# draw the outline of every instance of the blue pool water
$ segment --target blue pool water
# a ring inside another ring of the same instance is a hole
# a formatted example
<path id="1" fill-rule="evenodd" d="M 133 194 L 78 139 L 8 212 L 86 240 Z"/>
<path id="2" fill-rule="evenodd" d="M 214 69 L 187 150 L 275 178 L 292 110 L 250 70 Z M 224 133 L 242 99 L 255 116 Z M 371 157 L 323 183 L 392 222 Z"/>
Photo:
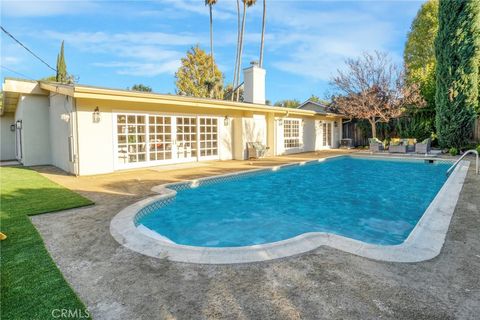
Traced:
<path id="1" fill-rule="evenodd" d="M 179 244 L 210 247 L 234 247 L 268 243 L 286 239 L 308 232 L 328 232 L 375 244 L 390 245 L 402 243 L 408 236 L 445 181 L 449 163 L 428 164 L 422 161 L 381 160 L 347 157 L 340 157 L 321 162 L 308 163 L 302 166 L 284 167 L 277 171 L 264 171 L 179 191 L 173 201 L 140 218 L 137 222 Z"/>

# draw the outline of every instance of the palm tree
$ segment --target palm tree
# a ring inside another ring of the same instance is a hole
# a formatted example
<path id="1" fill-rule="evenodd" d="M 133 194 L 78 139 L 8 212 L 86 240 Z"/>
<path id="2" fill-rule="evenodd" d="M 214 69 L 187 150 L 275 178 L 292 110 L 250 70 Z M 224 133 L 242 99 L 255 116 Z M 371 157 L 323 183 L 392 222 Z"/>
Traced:
<path id="1" fill-rule="evenodd" d="M 239 54 L 240 33 L 240 26 L 241 22 L 240 13 L 240 3 L 239 5 L 240 0 L 236 0 L 237 8 L 237 43 L 236 54 L 234 70 L 232 94 L 231 95 L 231 101 L 233 101 L 235 96 L 235 89 L 237 86 L 237 73 Z"/>
<path id="2" fill-rule="evenodd" d="M 260 50 L 259 67 L 262 68 L 263 64 L 264 43 L 265 30 L 266 18 L 266 0 L 263 0 L 263 11 L 262 24 L 261 41 Z"/>
<path id="3" fill-rule="evenodd" d="M 210 26 L 210 53 L 212 61 L 212 72 L 213 76 L 215 74 L 214 65 L 214 59 L 213 40 L 213 25 L 212 6 L 216 4 L 217 0 L 205 0 L 205 5 L 207 6 L 208 4 L 209 8 Z"/>
<path id="4" fill-rule="evenodd" d="M 245 30 L 246 15 L 246 11 L 247 7 L 249 7 L 253 6 L 256 2 L 256 0 L 242 0 L 244 5 L 243 6 L 243 13 L 242 24 L 239 41 L 239 50 L 238 48 L 239 55 L 237 67 L 237 83 L 239 82 L 240 76 L 241 65 L 243 48 L 243 41 Z M 239 95 L 237 92 L 237 101 L 239 101 Z"/>

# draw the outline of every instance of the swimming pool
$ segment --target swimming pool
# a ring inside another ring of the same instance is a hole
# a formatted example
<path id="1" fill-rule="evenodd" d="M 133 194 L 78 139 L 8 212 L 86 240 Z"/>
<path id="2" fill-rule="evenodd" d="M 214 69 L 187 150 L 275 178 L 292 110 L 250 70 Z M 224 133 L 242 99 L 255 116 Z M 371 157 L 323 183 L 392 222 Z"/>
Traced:
<path id="1" fill-rule="evenodd" d="M 155 194 L 128 206 L 115 215 L 110 224 L 110 232 L 114 239 L 124 247 L 144 255 L 179 262 L 210 264 L 228 264 L 264 261 L 292 256 L 326 246 L 375 260 L 397 262 L 416 262 L 431 259 L 440 254 L 470 163 L 462 159 L 447 178 L 446 169 L 453 162 L 439 159 L 415 158 L 395 158 L 379 156 L 353 155 L 319 159 L 315 161 L 234 173 L 156 186 L 151 189 Z"/>
<path id="2" fill-rule="evenodd" d="M 182 184 L 169 186 L 177 191 L 176 196 L 165 202 L 155 203 L 140 213 L 136 219 L 136 224 L 144 227 L 177 244 L 204 247 L 236 247 L 258 245 L 284 240 L 309 232 L 322 232 L 335 234 L 373 244 L 384 245 L 394 245 L 402 243 L 408 236 L 447 179 L 445 172 L 450 164 L 445 162 L 412 161 L 341 157 L 322 162 L 311 162 L 304 165 L 284 167 L 276 171 L 263 171 L 229 177 L 224 179 L 198 183 L 194 186 Z"/>

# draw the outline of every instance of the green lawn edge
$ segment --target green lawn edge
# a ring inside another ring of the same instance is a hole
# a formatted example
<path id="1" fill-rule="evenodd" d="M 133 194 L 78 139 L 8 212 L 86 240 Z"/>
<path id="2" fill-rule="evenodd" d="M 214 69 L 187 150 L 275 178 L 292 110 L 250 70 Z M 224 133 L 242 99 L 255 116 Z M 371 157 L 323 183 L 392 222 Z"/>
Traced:
<path id="1" fill-rule="evenodd" d="M 0 167 L 0 185 L 1 189 L 0 206 L 0 230 L 7 235 L 7 240 L 0 241 L 1 299 L 1 319 L 56 319 L 61 312 L 68 312 L 68 319 L 90 319 L 87 309 L 68 283 L 48 252 L 40 235 L 30 220 L 28 216 L 56 212 L 69 209 L 92 205 L 92 201 L 47 179 L 33 170 L 21 167 Z"/>

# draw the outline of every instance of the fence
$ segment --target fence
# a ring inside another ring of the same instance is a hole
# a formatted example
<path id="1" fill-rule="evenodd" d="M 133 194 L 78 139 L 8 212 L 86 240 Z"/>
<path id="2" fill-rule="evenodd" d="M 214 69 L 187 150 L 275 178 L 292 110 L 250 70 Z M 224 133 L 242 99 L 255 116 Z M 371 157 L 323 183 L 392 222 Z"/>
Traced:
<path id="1" fill-rule="evenodd" d="M 343 138 L 347 138 L 352 139 L 353 146 L 357 147 L 358 146 L 364 146 L 368 145 L 368 138 L 358 125 L 355 121 L 353 121 L 347 122 L 342 124 L 343 136 Z"/>
<path id="2" fill-rule="evenodd" d="M 474 128 L 473 137 L 475 141 L 480 142 L 480 115 L 476 120 L 474 126 Z"/>

